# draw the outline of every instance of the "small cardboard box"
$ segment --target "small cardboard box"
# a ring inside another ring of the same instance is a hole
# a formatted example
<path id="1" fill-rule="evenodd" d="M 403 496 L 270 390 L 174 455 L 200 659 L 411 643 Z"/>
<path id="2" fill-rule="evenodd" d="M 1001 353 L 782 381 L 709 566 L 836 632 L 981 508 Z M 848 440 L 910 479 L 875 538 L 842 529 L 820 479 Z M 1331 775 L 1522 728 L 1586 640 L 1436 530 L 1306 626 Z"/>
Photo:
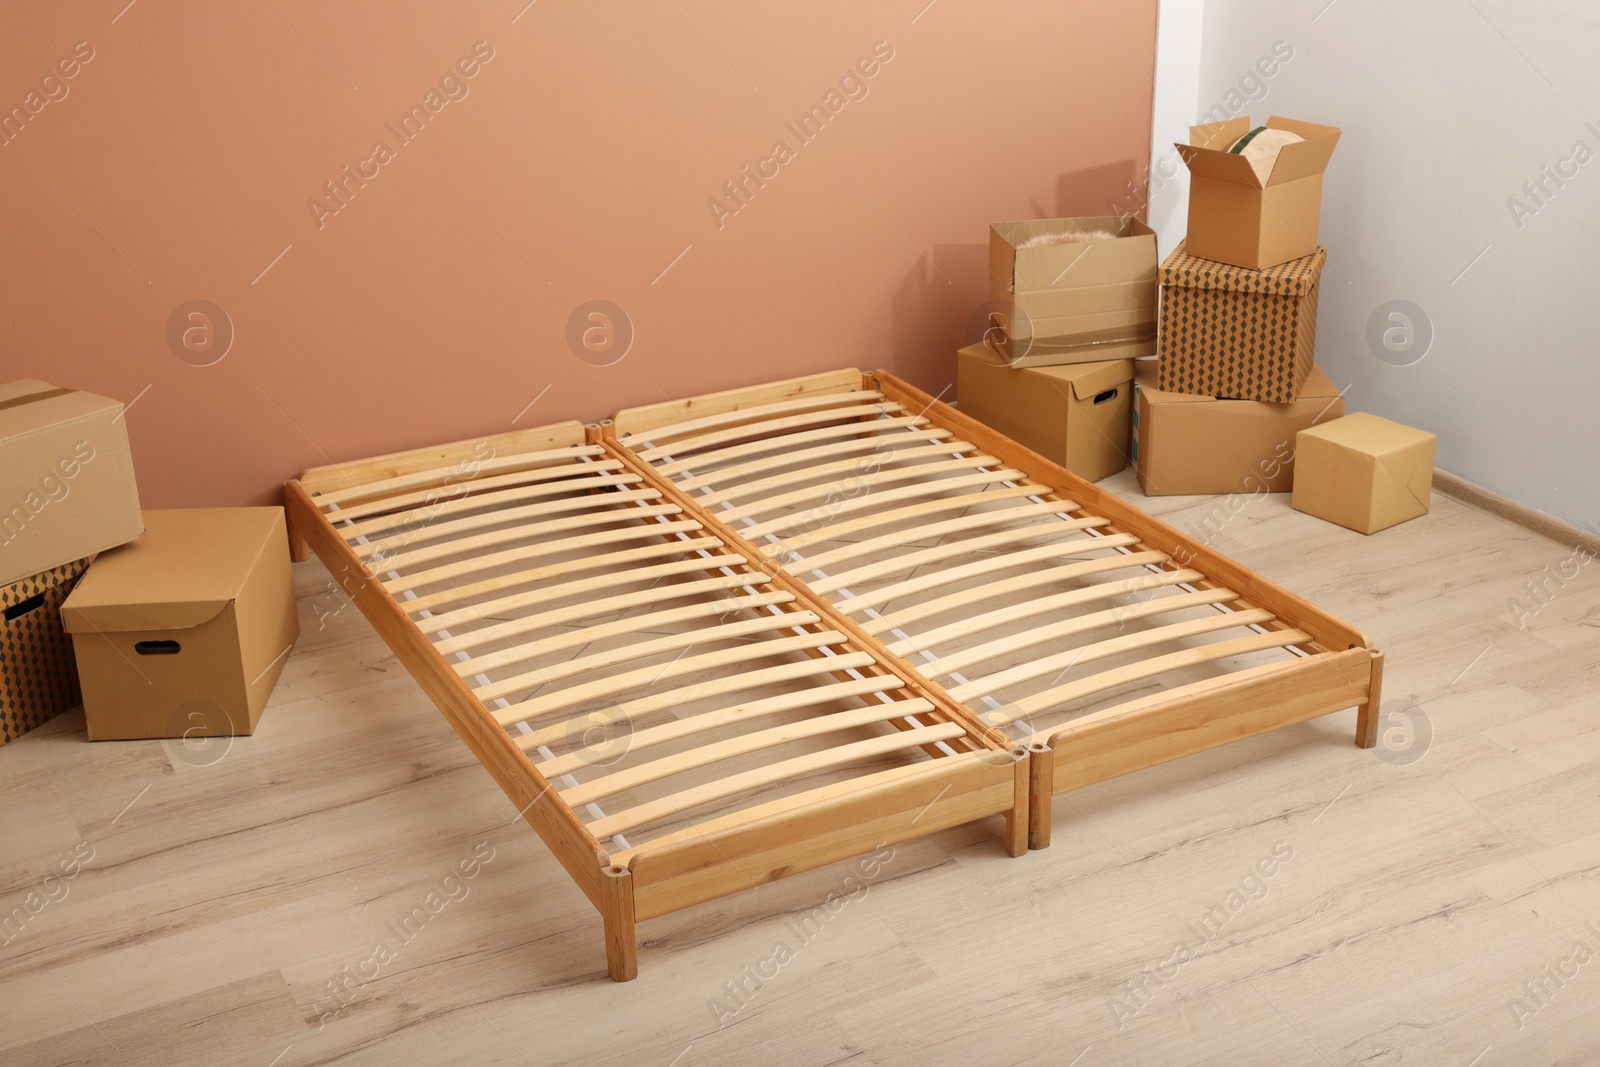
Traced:
<path id="1" fill-rule="evenodd" d="M 988 346 L 978 343 L 959 350 L 957 394 L 960 410 L 1091 482 L 1122 471 L 1128 465 L 1133 361 L 1121 360 L 1018 369 L 1002 364 Z"/>
<path id="2" fill-rule="evenodd" d="M 145 511 L 146 535 L 98 557 L 61 611 L 66 630 L 73 635 L 90 740 L 252 734 L 299 630 L 282 508 Z"/>
<path id="3" fill-rule="evenodd" d="M 1429 509 L 1436 442 L 1436 435 L 1366 413 L 1356 413 L 1300 432 L 1297 439 L 1298 471 L 1291 500 L 1294 508 L 1367 535 L 1427 513 Z"/>
<path id="4" fill-rule="evenodd" d="M 1289 492 L 1294 483 L 1296 435 L 1299 431 L 1344 415 L 1344 397 L 1319 367 L 1313 367 L 1297 402 L 1281 404 L 1244 400 L 1222 400 L 1195 394 L 1169 392 L 1156 388 L 1156 367 L 1147 360 L 1137 365 L 1135 412 L 1135 458 L 1139 483 L 1146 496 L 1248 494 Z"/>
<path id="5" fill-rule="evenodd" d="M 992 223 L 990 242 L 991 329 L 986 337 L 1007 362 L 1019 368 L 1136 358 L 1154 353 L 1158 253 L 1153 229 L 1131 217 L 1107 216 Z M 1027 239 L 1046 234 L 1095 230 L 1120 235 L 1089 242 L 1018 248 Z"/>
<path id="6" fill-rule="evenodd" d="M 0 586 L 0 746 L 79 704 L 80 690 L 71 640 L 62 628 L 60 608 L 87 567 L 87 560 L 78 560 Z"/>
<path id="7" fill-rule="evenodd" d="M 1167 391 L 1195 393 L 1212 397 L 1290 403 L 1296 401 L 1313 365 L 1320 275 L 1327 259 L 1326 250 L 1318 247 L 1312 255 L 1262 271 L 1248 270 L 1194 257 L 1181 242 L 1161 268 L 1161 331 L 1158 347 L 1160 388 Z"/>
<path id="8" fill-rule="evenodd" d="M 40 573 L 134 539 L 143 529 L 121 402 L 29 378 L 0 385 L 0 510 L 0 582 L 8 582 Z"/>
<path id="9" fill-rule="evenodd" d="M 1187 241 L 1193 255 L 1252 269 L 1262 269 L 1312 254 L 1317 249 L 1323 176 L 1341 134 L 1339 128 L 1271 116 L 1264 125 L 1298 134 L 1305 140 L 1284 146 L 1264 183 L 1244 156 L 1232 154 L 1229 149 L 1254 127 L 1248 116 L 1191 128 L 1191 145 L 1175 145 L 1191 172 Z"/>

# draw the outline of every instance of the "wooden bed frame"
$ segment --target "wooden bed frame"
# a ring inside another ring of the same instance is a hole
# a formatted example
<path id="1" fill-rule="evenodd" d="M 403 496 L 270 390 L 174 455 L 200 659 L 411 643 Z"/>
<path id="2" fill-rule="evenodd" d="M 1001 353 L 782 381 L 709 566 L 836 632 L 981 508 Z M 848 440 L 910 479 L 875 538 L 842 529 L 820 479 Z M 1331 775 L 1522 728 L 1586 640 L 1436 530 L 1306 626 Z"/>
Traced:
<path id="1" fill-rule="evenodd" d="M 984 725 L 1016 729 L 1030 754 L 1032 847 L 1048 845 L 1051 795 L 1336 711 L 1357 707 L 1356 744 L 1375 744 L 1383 658 L 1366 634 L 888 373 L 848 369 L 622 411 L 602 431 L 610 453 L 659 485 L 709 530 L 775 564 L 804 584 L 832 626 L 888 653 L 890 665 L 925 694 L 962 701 Z M 1114 627 L 1117 635 L 1079 644 L 1073 638 Z M 1120 659 L 1112 669 L 1077 671 L 1078 666 Z M 1004 662 L 1022 650 L 1036 650 L 1019 663 Z M 1185 621 L 1149 624 L 1179 612 Z M 1040 726 L 1065 710 L 1071 718 Z M 1127 692 L 1142 682 L 1154 692 Z"/>
<path id="2" fill-rule="evenodd" d="M 635 923 L 915 837 L 999 815 L 1009 855 L 1049 845 L 1052 795 L 1324 714 L 1357 706 L 1357 744 L 1374 745 L 1383 659 L 1364 633 L 890 375 L 848 369 L 624 411 L 598 428 L 571 422 L 311 469 L 284 487 L 293 558 L 315 552 L 603 917 L 609 976 L 621 982 L 637 975 Z M 1115 626 L 1117 636 L 1075 640 Z"/>
<path id="3" fill-rule="evenodd" d="M 284 487 L 293 556 L 301 560 L 312 548 L 603 917 L 609 975 L 620 982 L 637 975 L 635 922 L 963 823 L 1001 815 L 1009 854 L 1026 853 L 1031 765 L 1024 751 L 944 694 L 920 689 L 881 646 L 838 627 L 798 582 L 715 530 L 660 488 L 632 456 L 599 441 L 599 430 L 573 422 L 308 470 Z"/>

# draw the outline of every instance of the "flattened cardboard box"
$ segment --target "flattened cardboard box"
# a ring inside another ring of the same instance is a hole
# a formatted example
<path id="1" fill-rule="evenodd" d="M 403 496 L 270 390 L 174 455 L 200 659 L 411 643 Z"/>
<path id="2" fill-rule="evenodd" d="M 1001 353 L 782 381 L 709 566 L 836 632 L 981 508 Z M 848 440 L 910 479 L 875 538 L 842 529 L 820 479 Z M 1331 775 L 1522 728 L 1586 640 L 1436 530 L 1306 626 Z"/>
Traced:
<path id="1" fill-rule="evenodd" d="M 1327 260 L 1326 250 L 1264 271 L 1246 270 L 1192 256 L 1182 242 L 1161 267 L 1161 329 L 1158 347 L 1160 389 L 1222 398 L 1294 403 L 1313 367 L 1320 274 Z"/>
<path id="2" fill-rule="evenodd" d="M 996 362 L 997 357 L 983 344 L 959 349 L 957 395 L 961 411 L 1088 480 L 1095 481 L 1123 470 L 1128 464 L 1133 363 L 1127 360 L 1016 369 Z"/>
<path id="3" fill-rule="evenodd" d="M 1175 145 L 1191 172 L 1187 241 L 1192 255 L 1251 269 L 1263 269 L 1311 254 L 1317 249 L 1324 173 L 1342 132 L 1334 127 L 1271 116 L 1264 125 L 1298 134 L 1304 140 L 1284 146 L 1264 184 L 1248 160 L 1228 150 L 1254 127 L 1248 116 L 1191 128 L 1191 145 Z"/>
<path id="4" fill-rule="evenodd" d="M 252 734 L 299 630 L 282 508 L 262 508 L 145 511 L 146 533 L 140 540 L 100 555 L 63 607 L 63 623 L 74 639 L 90 740 Z"/>
<path id="5" fill-rule="evenodd" d="M 88 561 L 80 559 L 0 587 L 0 679 L 0 744 L 6 743 L 79 704 L 80 690 L 71 639 L 62 628 L 60 608 L 85 570 Z"/>
<path id="6" fill-rule="evenodd" d="M 32 576 L 137 538 L 143 528 L 121 402 L 30 378 L 0 385 L 0 540 L 0 583 Z"/>
<path id="7" fill-rule="evenodd" d="M 990 299 L 992 327 L 986 337 L 1004 360 L 1019 368 L 1136 358 L 1153 354 L 1155 336 L 1157 251 L 1154 230 L 1135 218 L 1114 216 L 1000 222 L 990 225 Z M 1079 243 L 1019 248 L 1026 239 L 1046 234 L 1103 230 L 1119 237 Z"/>
<path id="8" fill-rule="evenodd" d="M 1368 535 L 1427 513 L 1429 509 L 1436 444 L 1436 435 L 1366 413 L 1357 413 L 1302 431 L 1297 438 L 1297 473 L 1291 503 L 1294 508 Z"/>
<path id="9" fill-rule="evenodd" d="M 1156 368 L 1150 360 L 1137 364 L 1135 411 L 1135 459 L 1139 483 L 1146 496 L 1248 494 L 1289 492 L 1294 483 L 1296 434 L 1301 430 L 1344 415 L 1344 397 L 1319 367 L 1314 366 L 1297 401 L 1285 405 L 1246 400 L 1223 400 L 1195 394 L 1169 392 L 1156 388 Z"/>

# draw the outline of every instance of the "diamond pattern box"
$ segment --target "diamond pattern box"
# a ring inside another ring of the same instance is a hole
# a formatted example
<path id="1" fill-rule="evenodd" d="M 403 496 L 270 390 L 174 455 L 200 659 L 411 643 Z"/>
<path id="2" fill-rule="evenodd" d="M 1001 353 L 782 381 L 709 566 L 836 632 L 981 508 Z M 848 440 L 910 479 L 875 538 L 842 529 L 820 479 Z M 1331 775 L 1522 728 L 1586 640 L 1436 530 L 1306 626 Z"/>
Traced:
<path id="1" fill-rule="evenodd" d="M 1189 255 L 1185 244 L 1180 244 L 1159 270 L 1161 282 L 1158 387 L 1165 391 L 1279 403 L 1295 403 L 1313 367 L 1319 279 L 1328 254 L 1321 246 L 1312 254 L 1259 272 Z"/>
<path id="2" fill-rule="evenodd" d="M 80 692 L 72 643 L 62 626 L 60 607 L 86 569 L 87 560 L 78 560 L 0 586 L 0 746 L 79 704 Z"/>

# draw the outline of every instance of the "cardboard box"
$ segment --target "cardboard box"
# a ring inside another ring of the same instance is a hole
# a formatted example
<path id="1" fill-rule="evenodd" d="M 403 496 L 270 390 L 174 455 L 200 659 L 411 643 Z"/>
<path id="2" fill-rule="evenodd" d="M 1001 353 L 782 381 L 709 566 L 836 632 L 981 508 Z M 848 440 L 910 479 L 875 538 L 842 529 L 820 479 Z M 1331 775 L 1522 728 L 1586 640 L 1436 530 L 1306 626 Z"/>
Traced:
<path id="1" fill-rule="evenodd" d="M 1137 358 L 1154 354 L 1158 254 L 1154 232 L 1138 219 L 1115 216 L 992 223 L 990 241 L 991 329 L 985 339 L 1014 367 L 1031 367 Z M 1080 243 L 1021 248 L 1017 245 L 1038 235 L 1103 230 L 1119 237 Z"/>
<path id="2" fill-rule="evenodd" d="M 87 560 L 78 560 L 0 586 L 0 746 L 79 704 L 80 690 L 71 640 L 62 628 L 60 608 L 87 567 Z"/>
<path id="3" fill-rule="evenodd" d="M 959 350 L 957 394 L 961 411 L 1092 482 L 1123 470 L 1128 465 L 1133 361 L 1123 360 L 1018 369 L 1002 364 L 988 347 L 979 343 Z"/>
<path id="4" fill-rule="evenodd" d="M 1356 413 L 1301 432 L 1297 437 L 1298 469 L 1291 502 L 1294 508 L 1367 535 L 1427 513 L 1429 509 L 1436 442 L 1436 435 L 1366 413 Z"/>
<path id="5" fill-rule="evenodd" d="M 1288 492 L 1294 484 L 1296 434 L 1301 430 L 1344 415 L 1344 397 L 1319 367 L 1314 367 L 1298 400 L 1287 405 L 1245 400 L 1224 400 L 1157 389 L 1155 365 L 1147 360 L 1137 365 L 1134 423 L 1136 472 L 1145 496 L 1254 494 Z"/>
<path id="6" fill-rule="evenodd" d="M 1270 174 L 1264 183 L 1244 156 L 1232 154 L 1228 149 L 1254 127 L 1248 116 L 1191 128 L 1191 145 L 1175 145 L 1191 172 L 1187 241 L 1193 255 L 1251 269 L 1263 269 L 1311 254 L 1317 248 L 1323 176 L 1341 134 L 1339 128 L 1271 116 L 1264 125 L 1300 135 L 1305 140 L 1282 148 Z"/>
<path id="7" fill-rule="evenodd" d="M 262 508 L 145 511 L 147 530 L 143 538 L 99 556 L 61 610 L 65 629 L 73 635 L 90 740 L 252 734 L 299 630 L 282 508 Z"/>
<path id="8" fill-rule="evenodd" d="M 1160 389 L 1222 398 L 1287 403 L 1295 402 L 1313 367 L 1320 274 L 1326 262 L 1326 249 L 1317 249 L 1312 255 L 1263 271 L 1248 270 L 1194 257 L 1182 242 L 1161 267 L 1161 332 L 1158 344 Z"/>
<path id="9" fill-rule="evenodd" d="M 143 528 L 121 402 L 37 380 L 18 380 L 0 386 L 0 582 L 9 582 L 50 570 L 138 537 Z"/>

